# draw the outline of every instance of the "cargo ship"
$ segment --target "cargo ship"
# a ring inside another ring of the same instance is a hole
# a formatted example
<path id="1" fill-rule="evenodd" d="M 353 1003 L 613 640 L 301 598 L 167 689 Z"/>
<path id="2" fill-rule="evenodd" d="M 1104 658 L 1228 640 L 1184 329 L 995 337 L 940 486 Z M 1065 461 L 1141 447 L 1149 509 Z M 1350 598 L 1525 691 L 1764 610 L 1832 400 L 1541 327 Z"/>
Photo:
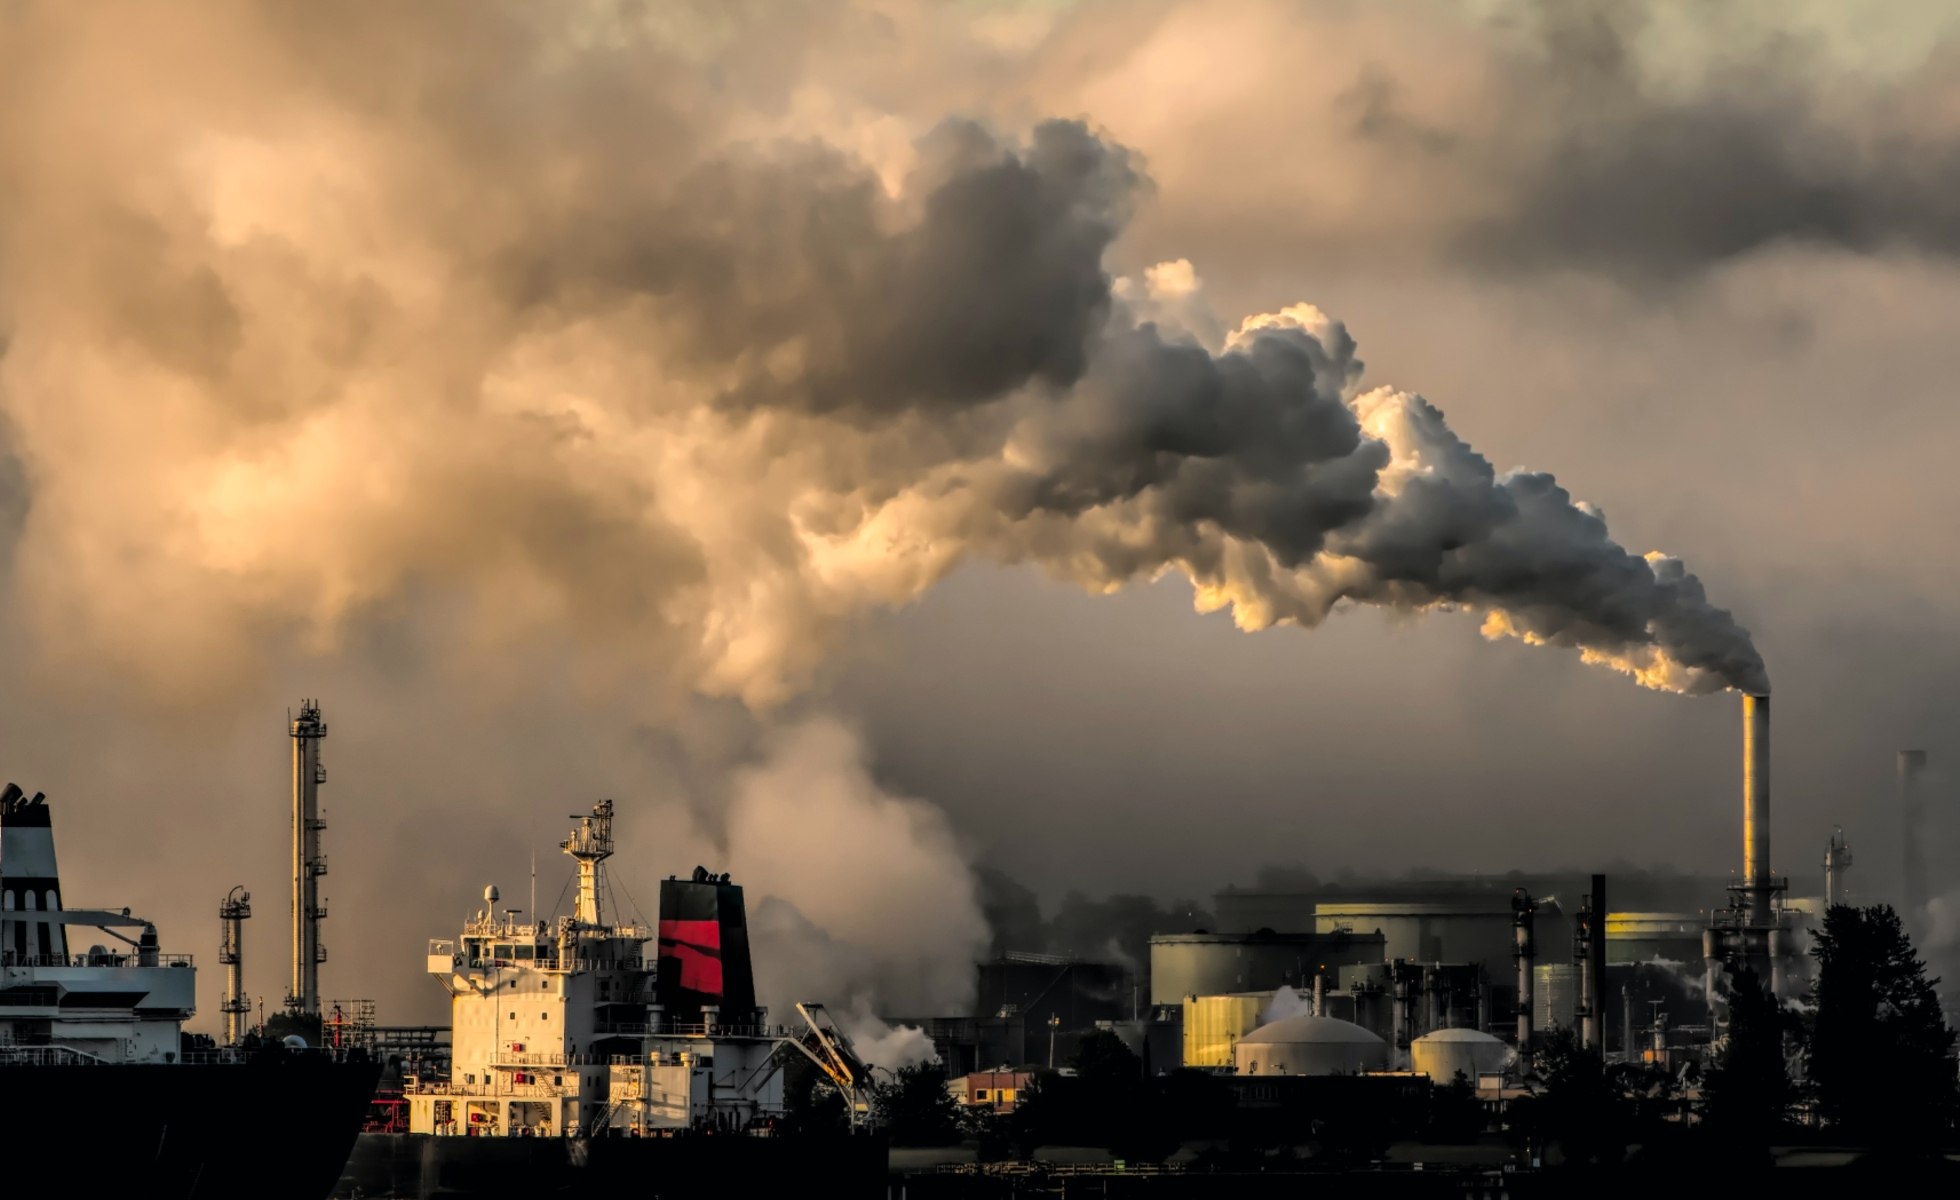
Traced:
<path id="1" fill-rule="evenodd" d="M 379 1074 L 378 1065 L 292 1041 L 222 1049 L 181 1029 L 196 1008 L 195 968 L 191 956 L 162 952 L 154 924 L 123 909 L 67 908 L 63 897 L 49 806 L 43 793 L 30 797 L 10 782 L 0 794 L 0 1120 L 26 1193 L 43 1191 L 125 1197 L 172 1197 L 187 1200 L 320 1200 L 332 1191 L 361 1125 Z M 103 941 L 78 951 L 75 934 L 98 932 Z"/>
<path id="2" fill-rule="evenodd" d="M 603 800 L 576 821 L 561 847 L 578 865 L 573 913 L 548 924 L 502 908 L 494 885 L 458 937 L 429 942 L 426 968 L 451 999 L 450 1057 L 445 1069 L 403 1077 L 408 1130 L 360 1133 L 335 1194 L 350 1200 L 565 1194 L 740 1195 L 820 1186 L 828 1195 L 883 1195 L 887 1163 L 885 1140 L 861 1127 L 870 1073 L 820 1004 L 798 1004 L 796 1026 L 772 1025 L 756 1000 L 742 887 L 704 869 L 661 883 L 657 927 L 651 929 L 606 912 L 603 862 L 613 854 L 613 802 Z M 784 1068 L 797 1059 L 809 1063 L 844 1099 L 850 1129 L 833 1134 L 791 1134 L 786 1127 Z"/>

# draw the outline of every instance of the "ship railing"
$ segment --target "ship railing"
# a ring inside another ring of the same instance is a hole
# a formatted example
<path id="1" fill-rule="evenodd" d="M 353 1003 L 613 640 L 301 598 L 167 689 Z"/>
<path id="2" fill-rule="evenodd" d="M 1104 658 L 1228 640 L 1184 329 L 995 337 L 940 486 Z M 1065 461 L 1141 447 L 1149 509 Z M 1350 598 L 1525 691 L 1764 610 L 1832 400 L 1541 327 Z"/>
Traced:
<path id="1" fill-rule="evenodd" d="M 613 958 L 594 958 L 580 957 L 569 960 L 570 969 L 584 971 L 601 971 L 622 970 L 641 971 L 647 969 L 645 959 L 639 955 Z"/>
<path id="2" fill-rule="evenodd" d="M 88 953 L 68 955 L 22 955 L 11 952 L 0 953 L 0 966 L 28 968 L 142 967 L 146 966 L 189 967 L 194 966 L 194 956 L 189 954 L 159 953 L 149 956 L 150 962 L 135 954 Z"/>
<path id="3" fill-rule="evenodd" d="M 570 1090 L 575 1090 L 576 1079 L 564 1084 L 552 1084 L 547 1082 L 516 1084 L 504 1077 L 486 1082 L 459 1082 L 436 1080 L 404 1082 L 402 1087 L 403 1095 L 441 1095 L 472 1098 L 496 1098 L 500 1097 L 533 1098 L 562 1096 Z"/>
<path id="4" fill-rule="evenodd" d="M 655 1035 L 679 1037 L 780 1038 L 789 1034 L 783 1026 L 693 1023 L 685 1022 L 663 1022 Z"/>
<path id="5" fill-rule="evenodd" d="M 64 1045 L 32 1045 L 0 1044 L 0 1063 L 15 1065 L 61 1066 L 108 1065 L 108 1059 Z"/>
<path id="6" fill-rule="evenodd" d="M 567 1056 L 563 1051 L 557 1052 L 500 1052 L 493 1055 L 493 1065 L 532 1066 L 552 1066 L 561 1067 L 567 1064 Z"/>

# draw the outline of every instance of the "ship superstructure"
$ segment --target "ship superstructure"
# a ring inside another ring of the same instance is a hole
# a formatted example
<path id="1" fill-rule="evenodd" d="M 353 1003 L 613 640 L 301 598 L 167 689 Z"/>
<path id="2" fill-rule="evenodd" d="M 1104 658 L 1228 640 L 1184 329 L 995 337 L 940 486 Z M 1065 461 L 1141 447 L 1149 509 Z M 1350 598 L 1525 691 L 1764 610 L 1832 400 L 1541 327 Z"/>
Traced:
<path id="1" fill-rule="evenodd" d="M 162 954 L 154 925 L 129 911 L 65 908 L 55 852 L 51 814 L 43 793 L 27 796 L 12 782 L 0 794 L 0 1062 L 166 1063 L 180 1054 L 181 1025 L 195 1010 L 195 973 L 190 955 Z M 105 940 L 77 951 L 71 933 L 91 929 Z"/>
<path id="2" fill-rule="evenodd" d="M 380 1069 L 375 1063 L 271 1039 L 221 1048 L 180 1028 L 195 1010 L 195 970 L 190 955 L 162 953 L 155 925 L 128 911 L 67 907 L 54 849 L 52 813 L 44 797 L 8 784 L 0 793 L 0 1124 L 23 1161 L 47 1170 L 81 1172 L 66 1189 L 111 1196 L 170 1196 L 190 1200 L 316 1200 L 330 1193 L 353 1145 Z M 220 957 L 235 963 L 238 943 L 234 921 Z M 242 888 L 227 902 L 232 916 L 247 916 Z"/>
<path id="3" fill-rule="evenodd" d="M 405 1081 L 412 1134 L 489 1137 L 581 1137 L 759 1129 L 783 1109 L 782 1054 L 800 1052 L 812 1058 L 848 1094 L 867 1078 L 845 1040 L 809 1006 L 801 1006 L 810 1025 L 801 1037 L 767 1025 L 767 1013 L 756 1004 L 741 887 L 697 867 L 692 879 L 663 881 L 657 930 L 627 922 L 606 909 L 603 864 L 612 853 L 613 802 L 601 801 L 577 822 L 561 849 L 579 864 L 574 912 L 551 923 L 520 920 L 519 909 L 500 910 L 495 886 L 458 939 L 436 939 L 429 944 L 428 969 L 452 997 L 452 1053 L 448 1078 Z"/>

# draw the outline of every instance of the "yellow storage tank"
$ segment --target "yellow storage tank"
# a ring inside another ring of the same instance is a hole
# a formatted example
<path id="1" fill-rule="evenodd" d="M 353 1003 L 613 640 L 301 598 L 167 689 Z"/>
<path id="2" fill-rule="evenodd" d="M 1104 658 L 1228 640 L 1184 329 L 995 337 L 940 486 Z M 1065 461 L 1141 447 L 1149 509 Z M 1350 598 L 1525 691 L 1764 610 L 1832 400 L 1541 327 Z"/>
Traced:
<path id="1" fill-rule="evenodd" d="M 1261 1016 L 1271 1004 L 1274 992 L 1257 992 L 1185 997 L 1183 1004 L 1184 1065 L 1188 1067 L 1232 1067 L 1234 1062 L 1233 1049 L 1239 1039 L 1262 1024 Z"/>

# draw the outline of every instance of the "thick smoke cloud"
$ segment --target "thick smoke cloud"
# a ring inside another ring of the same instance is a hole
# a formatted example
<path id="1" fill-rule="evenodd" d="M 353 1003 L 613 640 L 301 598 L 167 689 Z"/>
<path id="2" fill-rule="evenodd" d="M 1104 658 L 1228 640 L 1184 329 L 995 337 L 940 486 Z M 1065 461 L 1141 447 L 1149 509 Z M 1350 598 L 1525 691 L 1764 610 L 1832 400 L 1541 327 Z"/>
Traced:
<path id="1" fill-rule="evenodd" d="M 896 197 L 850 157 L 822 147 L 718 146 L 669 175 L 649 172 L 634 139 L 572 133 L 590 86 L 529 96 L 545 106 L 486 158 L 469 122 L 425 128 L 409 147 L 392 119 L 428 118 L 414 109 L 330 109 L 363 169 L 320 177 L 321 129 L 272 127 L 205 106 L 142 147 L 158 195 L 136 201 L 107 178 L 27 150 L 0 283 L 16 298 L 0 393 L 39 488 L 24 540 L 24 589 L 71 646 L 171 679 L 240 630 L 301 628 L 328 643 L 351 617 L 424 582 L 473 596 L 491 621 L 567 622 L 702 690 L 767 703 L 801 684 L 841 622 L 868 605 L 905 603 L 969 555 L 1030 562 L 1099 591 L 1177 570 L 1246 628 L 1319 623 L 1343 600 L 1415 609 L 1454 603 L 1490 611 L 1487 632 L 1572 647 L 1665 689 L 1767 686 L 1749 640 L 1675 561 L 1628 554 L 1546 474 L 1497 475 L 1418 397 L 1357 389 L 1361 366 L 1345 328 L 1306 305 L 1246 320 L 1219 351 L 1133 318 L 1116 303 L 1102 262 L 1139 188 L 1131 156 L 1076 122 L 1044 122 L 1020 145 L 956 123 L 929 137 Z M 46 225 L 79 207 L 113 232 L 84 242 L 105 269 L 71 274 Z M 520 42 L 493 41 L 484 62 L 531 82 L 563 71 Z M 444 203 L 497 194 L 487 219 L 438 235 Z M 475 176 L 430 196 L 429 158 Z M 342 252 L 378 244 L 393 256 L 350 263 Z"/>

